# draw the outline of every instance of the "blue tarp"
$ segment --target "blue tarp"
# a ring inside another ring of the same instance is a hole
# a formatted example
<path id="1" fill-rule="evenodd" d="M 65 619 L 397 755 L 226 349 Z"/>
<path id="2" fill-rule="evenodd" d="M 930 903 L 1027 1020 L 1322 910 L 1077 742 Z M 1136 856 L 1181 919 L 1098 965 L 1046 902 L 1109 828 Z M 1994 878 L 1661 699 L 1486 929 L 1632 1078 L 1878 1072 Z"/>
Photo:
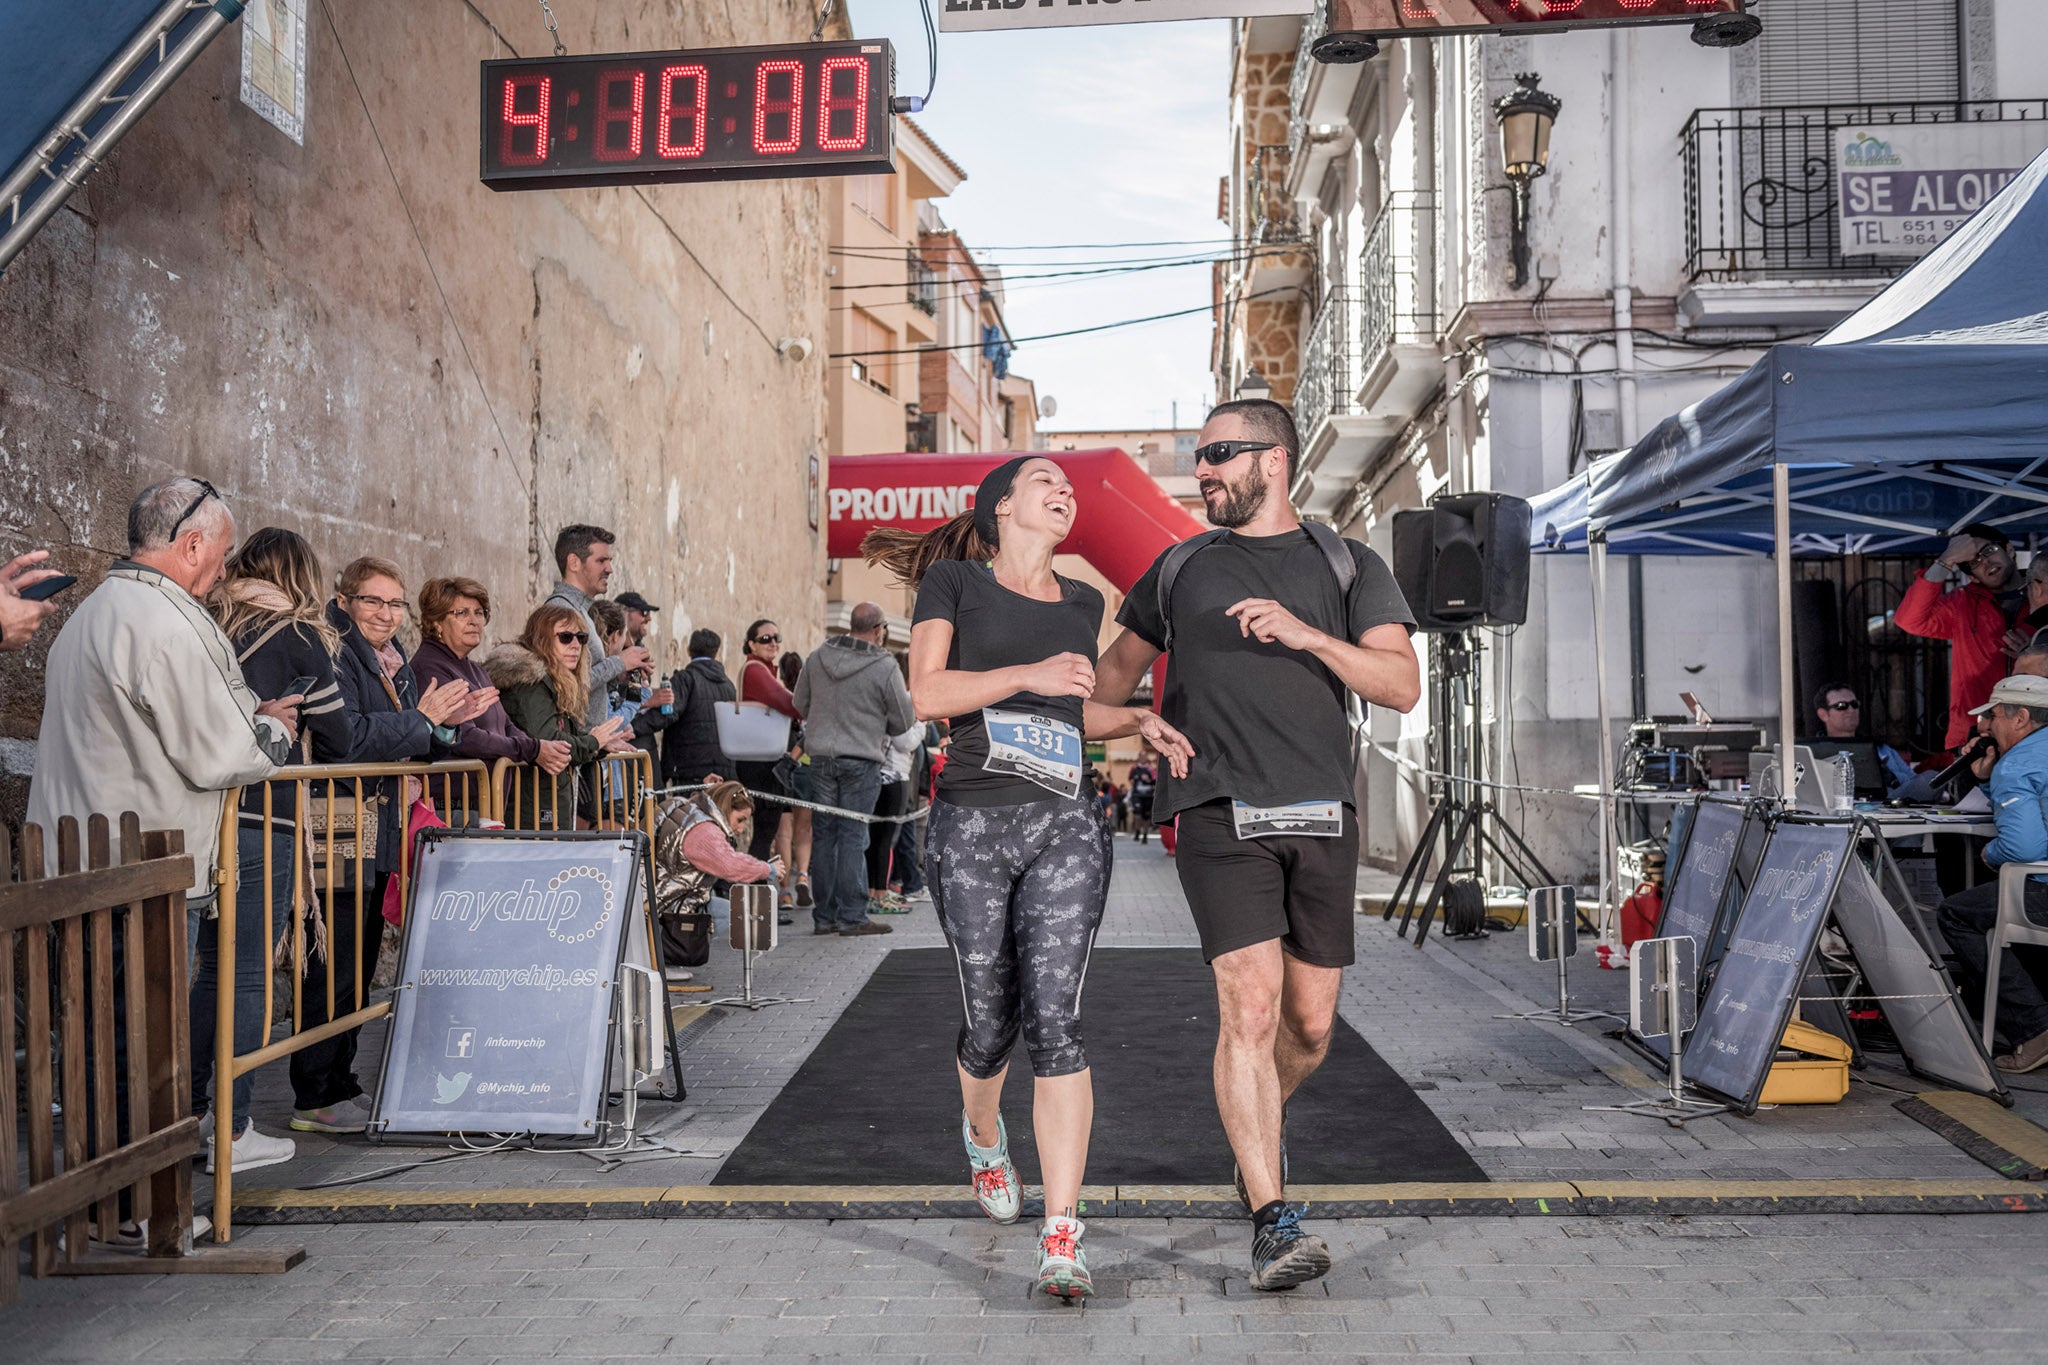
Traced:
<path id="1" fill-rule="evenodd" d="M 2001 525 L 2011 534 L 2048 534 L 2048 191 L 2048 154 L 2044 154 L 1956 233 L 1865 306 L 1811 345 L 1775 345 L 1741 378 L 1661 423 L 1632 449 L 1603 459 L 1533 502 L 1532 541 L 1537 550 L 1584 551 L 1589 530 L 1605 531 L 1611 549 L 1626 553 L 1768 552 L 1772 546 L 1771 466 L 1790 465 L 1795 553 L 1931 553 L 1960 524 L 1979 520 Z"/>
<path id="2" fill-rule="evenodd" d="M 0 179 L 13 171 L 42 141 L 68 109 L 161 8 L 166 0 L 0 0 Z M 194 9 L 173 31 L 174 41 L 199 22 L 206 10 Z M 24 195 L 23 211 L 49 181 L 41 178 Z M 154 67 L 148 60 L 130 80 L 131 86 Z"/>

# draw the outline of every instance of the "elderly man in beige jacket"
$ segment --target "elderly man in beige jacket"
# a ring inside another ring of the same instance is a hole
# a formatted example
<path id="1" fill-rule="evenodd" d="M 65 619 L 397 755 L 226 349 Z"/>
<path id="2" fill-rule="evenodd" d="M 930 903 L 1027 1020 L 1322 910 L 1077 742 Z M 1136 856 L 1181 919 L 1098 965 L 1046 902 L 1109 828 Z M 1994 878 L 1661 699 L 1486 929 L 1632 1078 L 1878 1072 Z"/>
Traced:
<path id="1" fill-rule="evenodd" d="M 224 792 L 269 777 L 289 754 L 296 734 L 298 696 L 259 703 L 244 679 L 230 644 L 200 601 L 218 583 L 236 536 L 233 515 L 210 483 L 180 476 L 142 490 L 129 508 L 129 557 L 112 564 L 105 580 L 66 621 L 49 651 L 45 702 L 26 818 L 41 827 L 51 854 L 59 820 L 136 813 L 143 829 L 180 829 L 196 872 L 188 901 L 188 954 L 202 918 L 213 911 Z M 282 1146 L 270 1160 L 289 1158 L 291 1143 L 261 1136 L 252 1125 L 234 1141 L 234 1166 L 250 1165 L 257 1145 Z"/>

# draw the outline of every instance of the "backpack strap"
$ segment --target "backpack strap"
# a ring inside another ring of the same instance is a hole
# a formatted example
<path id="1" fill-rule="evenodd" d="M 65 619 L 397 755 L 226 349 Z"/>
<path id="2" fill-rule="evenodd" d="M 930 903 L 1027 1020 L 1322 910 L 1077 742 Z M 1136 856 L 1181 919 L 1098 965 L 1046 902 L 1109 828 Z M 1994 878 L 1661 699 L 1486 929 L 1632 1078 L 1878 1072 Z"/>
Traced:
<path id="1" fill-rule="evenodd" d="M 1321 522 L 1303 521 L 1302 526 L 1325 555 L 1337 584 L 1340 598 L 1347 598 L 1357 576 L 1357 562 L 1337 532 Z"/>
<path id="2" fill-rule="evenodd" d="M 1173 585 L 1181 569 L 1193 555 L 1228 534 L 1224 528 L 1203 533 L 1171 546 L 1161 558 L 1158 581 L 1157 606 L 1163 628 L 1165 652 L 1171 652 L 1174 634 L 1170 605 Z"/>

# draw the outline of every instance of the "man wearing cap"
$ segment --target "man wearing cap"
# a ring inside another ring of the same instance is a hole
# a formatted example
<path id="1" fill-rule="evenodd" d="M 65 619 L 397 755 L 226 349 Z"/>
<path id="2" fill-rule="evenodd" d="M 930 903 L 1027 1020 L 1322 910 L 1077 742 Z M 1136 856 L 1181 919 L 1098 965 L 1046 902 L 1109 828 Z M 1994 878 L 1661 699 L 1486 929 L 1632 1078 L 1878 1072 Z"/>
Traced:
<path id="1" fill-rule="evenodd" d="M 632 737 L 635 745 L 652 755 L 656 754 L 656 734 L 673 723 L 675 694 L 671 686 L 666 685 L 648 691 L 632 719 Z M 648 602 L 638 591 L 626 591 L 610 599 L 623 610 L 626 621 L 626 637 L 629 647 L 646 648 L 645 642 L 653 617 L 661 608 Z"/>
<path id="2" fill-rule="evenodd" d="M 1949 541 L 1940 559 L 1906 589 L 1894 616 L 1899 627 L 1910 634 L 1951 641 L 1949 722 L 1944 743 L 1953 750 L 1968 740 L 1975 727 L 1971 717 L 2006 671 L 2009 654 L 2006 636 L 2012 624 L 2003 597 L 2016 567 L 2007 536 L 1996 527 L 1979 523 L 1966 526 Z"/>
<path id="3" fill-rule="evenodd" d="M 2000 755 L 1990 773 L 1989 795 L 1998 835 L 1983 850 L 1984 861 L 1995 868 L 2009 862 L 2048 862 L 2048 740 L 2040 734 L 2048 725 L 2048 679 L 2020 673 L 1996 683 L 1987 702 L 1969 714 L 1985 714 Z M 1994 1058 L 1996 1067 L 2005 1074 L 2027 1073 L 2048 1063 L 2048 1000 L 2015 949 L 2007 948 L 2001 964 L 1997 1002 L 1997 1030 L 2009 1041 L 2011 1052 Z M 1994 879 L 1944 900 L 1936 919 L 1948 946 L 1965 1000 L 1981 1000 L 1988 962 L 1987 935 L 1997 920 L 1998 882 Z M 2035 875 L 2025 882 L 2024 909 L 2030 921 L 2048 926 L 2048 884 Z"/>

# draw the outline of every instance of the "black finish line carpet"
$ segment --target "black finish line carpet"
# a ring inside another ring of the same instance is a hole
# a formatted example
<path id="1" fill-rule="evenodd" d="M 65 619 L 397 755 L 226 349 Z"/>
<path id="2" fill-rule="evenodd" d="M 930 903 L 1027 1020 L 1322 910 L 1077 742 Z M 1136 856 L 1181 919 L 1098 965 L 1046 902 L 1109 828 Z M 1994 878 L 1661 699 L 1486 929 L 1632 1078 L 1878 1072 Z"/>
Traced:
<path id="1" fill-rule="evenodd" d="M 961 1012 L 960 989 L 950 949 L 893 950 L 721 1169 L 718 1185 L 942 1185 L 966 1182 L 954 1050 Z M 1195 949 L 1103 948 L 1094 952 L 1085 993 L 1086 1044 L 1094 1081 L 1095 1119 L 1087 1177 L 1089 1184 L 1228 1185 L 1233 1160 L 1214 1105 L 1211 1066 L 1217 1019 L 1213 978 Z M 1293 1185 L 1421 1181 L 1484 1182 L 1485 1174 L 1409 1086 L 1340 1017 L 1327 1061 L 1290 1102 L 1287 1126 Z M 1040 1173 L 1030 1123 L 1031 1074 L 1021 1042 L 1012 1058 L 1002 1103 L 1013 1156 L 1028 1184 Z"/>

